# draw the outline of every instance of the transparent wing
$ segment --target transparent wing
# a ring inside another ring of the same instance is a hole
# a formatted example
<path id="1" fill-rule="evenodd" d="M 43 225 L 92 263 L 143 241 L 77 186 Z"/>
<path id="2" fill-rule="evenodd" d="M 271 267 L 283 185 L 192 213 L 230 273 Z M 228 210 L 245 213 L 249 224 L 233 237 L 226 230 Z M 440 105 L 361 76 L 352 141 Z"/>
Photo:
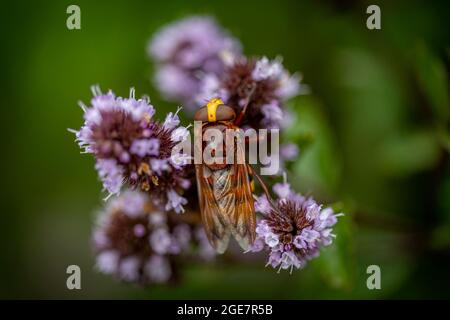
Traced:
<path id="1" fill-rule="evenodd" d="M 231 232 L 229 226 L 229 220 L 222 214 L 222 210 L 219 206 L 217 202 L 212 184 L 214 183 L 212 178 L 208 178 L 206 170 L 210 170 L 201 164 L 196 166 L 196 174 L 198 189 L 200 207 L 203 225 L 207 236 L 211 244 L 218 253 L 223 253 L 227 248 Z"/>
<path id="2" fill-rule="evenodd" d="M 238 164 L 234 164 L 234 179 L 235 205 L 235 209 L 231 217 L 230 221 L 232 225 L 232 232 L 234 236 L 243 249 L 247 250 L 255 239 L 256 218 L 254 208 L 254 203 L 249 174 L 249 169 L 248 164 Z M 240 159 L 245 159 L 245 152 L 243 148 L 243 144 L 237 143 L 236 152 L 236 157 L 243 157 Z"/>

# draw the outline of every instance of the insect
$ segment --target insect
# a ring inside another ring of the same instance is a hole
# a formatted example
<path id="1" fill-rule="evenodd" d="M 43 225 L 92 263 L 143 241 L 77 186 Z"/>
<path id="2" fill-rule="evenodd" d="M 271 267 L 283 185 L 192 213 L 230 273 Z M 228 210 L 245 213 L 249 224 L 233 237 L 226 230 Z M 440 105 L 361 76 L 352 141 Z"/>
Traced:
<path id="1" fill-rule="evenodd" d="M 218 253 L 223 253 L 227 248 L 231 236 L 233 236 L 244 250 L 248 250 L 255 238 L 256 221 L 252 188 L 249 175 L 253 172 L 251 168 L 246 162 L 234 161 L 230 163 L 225 162 L 226 152 L 223 152 L 218 162 L 196 164 L 196 175 L 202 221 L 209 241 Z M 232 107 L 225 105 L 219 98 L 214 98 L 196 112 L 194 119 L 198 121 L 202 121 L 201 132 L 195 132 L 196 137 L 203 137 L 206 132 L 211 129 L 219 130 L 224 136 L 227 129 L 236 130 L 240 129 L 236 123 L 236 114 Z M 233 145 L 234 159 L 245 159 L 245 147 L 238 141 Z M 196 143 L 196 148 L 202 148 L 201 155 L 206 146 L 202 139 L 200 146 Z"/>

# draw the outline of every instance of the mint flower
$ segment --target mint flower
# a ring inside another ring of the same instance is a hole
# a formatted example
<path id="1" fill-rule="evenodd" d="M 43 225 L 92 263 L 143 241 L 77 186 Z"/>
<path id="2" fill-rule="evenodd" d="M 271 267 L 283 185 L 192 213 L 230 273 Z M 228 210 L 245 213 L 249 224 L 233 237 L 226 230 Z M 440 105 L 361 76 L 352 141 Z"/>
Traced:
<path id="1" fill-rule="evenodd" d="M 93 232 L 93 244 L 96 257 L 96 267 L 100 272 L 111 275 L 123 281 L 138 283 L 144 285 L 176 281 L 184 260 L 190 257 L 201 259 L 212 259 L 215 255 L 213 248 L 209 245 L 203 230 L 198 224 L 200 217 L 193 214 L 178 215 L 172 212 L 167 213 L 158 210 L 153 207 L 147 194 L 135 191 L 125 191 L 119 196 L 109 201 L 103 211 L 99 214 L 96 226 Z"/>
<path id="2" fill-rule="evenodd" d="M 255 209 L 263 214 L 263 218 L 259 220 L 256 229 L 257 237 L 250 251 L 257 252 L 264 250 L 269 253 L 267 264 L 274 268 L 291 270 L 301 268 L 306 265 L 307 261 L 319 255 L 319 252 L 322 247 L 330 245 L 335 236 L 332 232 L 332 227 L 337 223 L 337 218 L 343 214 L 335 214 L 331 208 L 324 209 L 311 198 L 307 198 L 292 191 L 289 183 L 279 183 L 274 185 L 273 191 L 277 194 L 278 198 L 272 207 L 265 196 L 258 197 L 255 205 Z"/>
<path id="3" fill-rule="evenodd" d="M 167 100 L 180 102 L 189 108 L 196 109 L 198 106 L 194 98 L 198 92 L 201 75 L 207 73 L 221 75 L 224 68 L 223 57 L 240 53 L 240 44 L 218 25 L 215 20 L 207 16 L 194 16 L 171 23 L 159 30 L 151 40 L 148 47 L 148 54 L 156 63 L 155 84 Z"/>
<path id="4" fill-rule="evenodd" d="M 237 114 L 241 112 L 244 106 L 248 103 L 246 114 L 242 125 L 246 125 L 255 129 L 264 128 L 279 128 L 285 126 L 286 114 L 284 110 L 284 105 L 285 101 L 305 91 L 306 87 L 300 85 L 301 76 L 297 75 L 292 75 L 284 68 L 280 59 L 270 60 L 265 57 L 258 59 L 250 59 L 243 57 L 237 57 L 228 62 L 223 74 L 218 75 L 212 74 L 208 74 L 203 77 L 197 100 L 199 104 L 213 97 L 221 97 L 226 103 L 234 108 Z"/>
<path id="5" fill-rule="evenodd" d="M 177 112 L 168 114 L 164 122 L 159 122 L 153 118 L 155 110 L 147 99 L 135 99 L 133 88 L 130 92 L 130 98 L 116 97 L 112 91 L 103 95 L 97 87 L 93 88 L 94 96 L 89 107 L 82 105 L 84 112 L 84 124 L 79 131 L 74 131 L 76 135 L 76 140 L 85 153 L 92 153 L 96 160 L 96 168 L 105 190 L 111 195 L 118 194 L 124 185 L 140 189 L 149 193 L 155 205 L 166 210 L 173 210 L 179 213 L 184 211 L 183 206 L 187 201 L 182 196 L 183 191 L 190 186 L 190 180 L 186 178 L 187 155 L 178 154 L 172 155 L 172 151 L 175 146 L 186 139 L 188 134 L 187 128 L 180 125 L 180 121 Z M 180 163 L 179 159 L 185 160 Z"/>

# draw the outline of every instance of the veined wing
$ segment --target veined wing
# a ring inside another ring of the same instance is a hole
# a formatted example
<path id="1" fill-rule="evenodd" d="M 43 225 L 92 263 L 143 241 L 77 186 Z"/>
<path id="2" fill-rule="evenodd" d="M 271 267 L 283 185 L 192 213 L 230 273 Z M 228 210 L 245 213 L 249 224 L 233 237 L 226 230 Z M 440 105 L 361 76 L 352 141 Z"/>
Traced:
<path id="1" fill-rule="evenodd" d="M 206 234 L 211 244 L 218 253 L 223 253 L 227 248 L 231 232 L 229 226 L 228 218 L 223 213 L 224 208 L 220 207 L 216 199 L 214 187 L 214 178 L 210 170 L 205 166 L 201 164 L 196 165 L 196 173 L 200 207 L 202 220 Z"/>
<path id="2" fill-rule="evenodd" d="M 256 218 L 254 208 L 254 201 L 249 176 L 249 171 L 248 164 L 242 164 L 236 163 L 234 166 L 234 175 L 233 177 L 234 187 L 233 187 L 236 199 L 235 202 L 235 209 L 231 217 L 230 221 L 233 227 L 232 230 L 233 235 L 236 239 L 243 249 L 247 250 L 254 241 L 256 236 L 255 232 L 256 226 Z M 237 143 L 236 152 L 236 157 L 243 157 L 240 159 L 245 159 L 245 151 L 242 143 Z"/>

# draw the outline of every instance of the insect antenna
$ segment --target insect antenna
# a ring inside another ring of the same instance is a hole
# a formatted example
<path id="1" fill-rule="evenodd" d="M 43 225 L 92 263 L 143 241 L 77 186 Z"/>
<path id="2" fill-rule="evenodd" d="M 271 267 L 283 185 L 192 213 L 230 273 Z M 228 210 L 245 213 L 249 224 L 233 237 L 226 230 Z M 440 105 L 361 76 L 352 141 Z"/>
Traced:
<path id="1" fill-rule="evenodd" d="M 245 113 L 250 102 L 251 98 L 254 93 L 256 88 L 256 84 L 252 84 L 252 86 L 248 95 L 246 98 L 245 104 L 242 110 L 238 116 L 235 121 L 235 125 L 238 126 L 242 121 L 245 115 Z"/>
<path id="2" fill-rule="evenodd" d="M 257 174 L 253 168 L 249 165 L 248 165 L 252 174 L 256 177 L 270 205 L 275 212 L 281 215 L 281 213 L 277 207 L 274 203 L 274 201 L 267 186 L 259 174 Z"/>

